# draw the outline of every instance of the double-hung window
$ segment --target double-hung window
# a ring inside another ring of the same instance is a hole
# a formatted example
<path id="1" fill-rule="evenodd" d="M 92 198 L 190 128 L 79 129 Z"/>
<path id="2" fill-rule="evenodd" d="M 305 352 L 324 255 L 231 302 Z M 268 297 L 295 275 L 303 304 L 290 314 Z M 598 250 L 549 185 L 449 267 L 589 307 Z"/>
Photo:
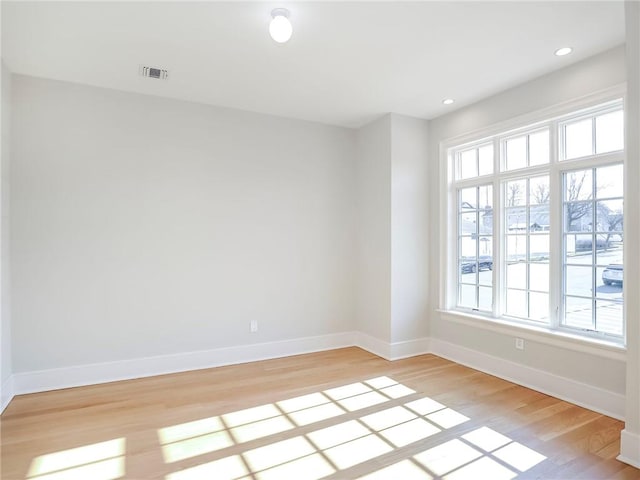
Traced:
<path id="1" fill-rule="evenodd" d="M 624 149 L 622 100 L 616 100 L 447 149 L 450 176 L 448 180 L 449 215 L 448 238 L 456 240 L 447 244 L 449 273 L 446 301 L 448 309 L 470 312 L 515 323 L 543 326 L 549 329 L 622 342 L 624 334 L 623 301 L 624 268 L 623 173 Z"/>

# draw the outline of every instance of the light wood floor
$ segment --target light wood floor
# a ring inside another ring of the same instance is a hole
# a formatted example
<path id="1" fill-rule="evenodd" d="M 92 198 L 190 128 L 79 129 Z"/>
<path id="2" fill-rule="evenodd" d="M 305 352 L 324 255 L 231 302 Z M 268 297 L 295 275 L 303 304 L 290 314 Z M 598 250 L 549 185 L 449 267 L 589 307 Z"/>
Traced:
<path id="1" fill-rule="evenodd" d="M 610 479 L 640 479 L 640 471 L 616 460 L 622 422 L 428 354 L 390 363 L 355 347 L 332 351 L 207 370 L 15 397 L 1 418 L 1 479 L 73 480 L 152 479 L 180 480 L 201 479 L 255 479 L 259 480 L 356 479 L 424 480 L 429 478 L 496 480 L 503 478 Z"/>

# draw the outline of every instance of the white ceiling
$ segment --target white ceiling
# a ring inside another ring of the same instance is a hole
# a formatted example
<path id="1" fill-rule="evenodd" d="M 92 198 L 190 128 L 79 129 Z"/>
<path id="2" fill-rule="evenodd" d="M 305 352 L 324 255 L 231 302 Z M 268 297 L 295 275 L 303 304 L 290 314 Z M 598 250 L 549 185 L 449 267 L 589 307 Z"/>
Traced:
<path id="1" fill-rule="evenodd" d="M 621 1 L 459 2 L 168 2 L 2 2 L 2 56 L 12 72 L 253 111 L 356 128 L 388 111 L 430 119 L 624 42 L 624 7 Z M 267 35 L 271 9 L 284 6 L 290 9 L 294 32 L 291 42 L 279 46 Z M 141 64 L 168 68 L 171 78 L 166 82 L 140 77 L 137 70 Z M 575 47 L 574 54 L 562 58 L 552 55 L 556 48 L 567 45 Z M 450 107 L 440 103 L 448 96 L 458 100 Z"/>

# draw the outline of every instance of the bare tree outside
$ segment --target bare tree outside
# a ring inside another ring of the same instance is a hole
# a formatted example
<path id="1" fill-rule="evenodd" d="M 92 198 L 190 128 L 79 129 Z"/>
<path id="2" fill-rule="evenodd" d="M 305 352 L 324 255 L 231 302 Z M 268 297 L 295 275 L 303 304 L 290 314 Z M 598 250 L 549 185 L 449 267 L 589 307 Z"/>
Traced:
<path id="1" fill-rule="evenodd" d="M 521 199 L 524 194 L 522 190 L 522 184 L 519 182 L 509 182 L 507 189 L 507 206 L 511 207 L 519 205 Z"/>
<path id="2" fill-rule="evenodd" d="M 566 212 L 567 230 L 572 231 L 578 220 L 591 213 L 592 209 L 591 199 L 593 198 L 593 192 L 586 195 L 582 193 L 590 187 L 585 187 L 585 181 L 589 176 L 586 174 L 590 171 L 586 170 L 581 172 L 574 172 L 567 176 L 566 188 L 565 190 L 567 203 L 566 206 Z M 577 202 L 578 199 L 586 201 L 583 202 Z"/>
<path id="3" fill-rule="evenodd" d="M 540 182 L 535 185 L 531 190 L 530 195 L 534 200 L 536 204 L 549 204 L 550 192 L 549 184 L 545 182 Z"/>

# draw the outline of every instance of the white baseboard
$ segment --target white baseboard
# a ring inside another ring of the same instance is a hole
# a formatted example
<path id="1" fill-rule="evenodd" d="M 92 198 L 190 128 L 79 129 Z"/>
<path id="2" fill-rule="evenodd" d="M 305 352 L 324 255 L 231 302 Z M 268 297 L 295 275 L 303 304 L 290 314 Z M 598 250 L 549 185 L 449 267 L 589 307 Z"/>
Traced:
<path id="1" fill-rule="evenodd" d="M 2 387 L 1 412 L 15 395 L 31 393 L 174 373 L 256 361 L 353 346 L 357 346 L 387 360 L 391 361 L 427 353 L 433 353 L 450 360 L 593 410 L 618 419 L 624 419 L 625 397 L 619 394 L 496 357 L 434 338 L 423 338 L 410 341 L 390 343 L 360 332 L 346 332 L 335 334 L 177 354 L 158 356 L 21 373 L 15 373 Z M 640 441 L 627 431 L 627 447 L 620 455 L 630 460 L 621 460 L 633 464 L 640 448 L 636 448 Z"/>
<path id="2" fill-rule="evenodd" d="M 431 353 L 430 340 L 429 338 L 425 337 L 409 341 L 395 342 L 390 344 L 390 349 L 391 355 L 390 360 L 398 360 L 415 356 Z"/>
<path id="3" fill-rule="evenodd" d="M 13 392 L 17 395 L 111 382 L 215 367 L 263 360 L 354 346 L 356 335 L 352 332 L 341 333 L 248 345 L 237 346 L 217 349 L 125 360 L 13 374 Z"/>
<path id="4" fill-rule="evenodd" d="M 391 360 L 391 347 L 389 343 L 367 334 L 360 332 L 355 332 L 354 339 L 354 345 L 387 360 Z"/>
<path id="5" fill-rule="evenodd" d="M 0 399 L 0 415 L 4 411 L 13 398 L 14 396 L 14 376 L 9 376 L 2 385 L 0 390 L 1 394 Z"/>
<path id="6" fill-rule="evenodd" d="M 431 338 L 430 343 L 432 353 L 455 362 L 561 399 L 617 419 L 623 420 L 625 415 L 625 396 L 620 394 L 596 387 L 540 370 L 450 343 L 439 339 Z"/>
<path id="7" fill-rule="evenodd" d="M 356 346 L 387 360 L 392 361 L 430 353 L 429 338 L 422 338 L 406 341 L 390 343 L 379 339 L 370 335 L 360 332 L 355 332 L 355 346 Z"/>
<path id="8" fill-rule="evenodd" d="M 621 438 L 620 455 L 616 458 L 620 461 L 626 463 L 640 469 L 640 435 L 624 429 L 621 433 Z"/>

